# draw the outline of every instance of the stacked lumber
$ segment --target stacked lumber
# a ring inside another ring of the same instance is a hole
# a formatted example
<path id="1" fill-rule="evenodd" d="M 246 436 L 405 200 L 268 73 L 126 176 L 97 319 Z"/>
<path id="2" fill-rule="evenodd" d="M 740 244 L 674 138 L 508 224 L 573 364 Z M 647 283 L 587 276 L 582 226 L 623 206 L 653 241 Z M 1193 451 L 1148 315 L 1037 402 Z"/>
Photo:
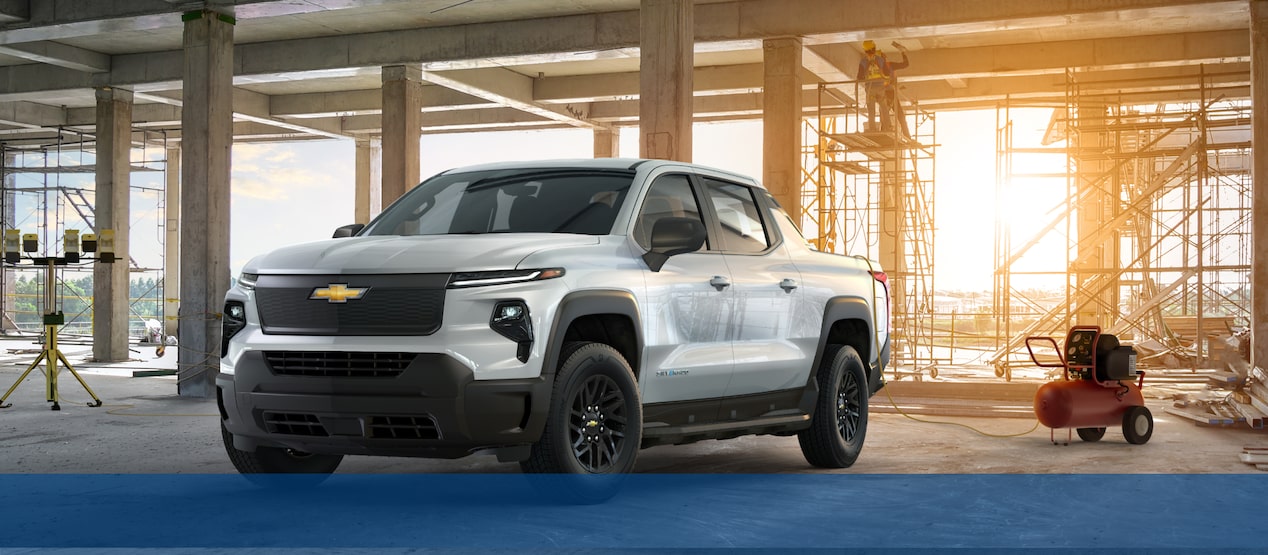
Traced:
<path id="1" fill-rule="evenodd" d="M 1203 401 L 1176 401 L 1175 406 L 1165 409 L 1167 413 L 1187 419 L 1204 426 L 1225 426 L 1244 425 L 1257 430 L 1263 429 L 1268 417 L 1268 371 L 1258 367 L 1251 367 L 1240 355 L 1226 358 L 1226 370 L 1207 374 L 1208 388 L 1230 390 L 1222 399 Z"/>
<path id="2" fill-rule="evenodd" d="M 1268 471 L 1268 447 L 1244 447 L 1242 452 L 1238 458 L 1243 462 L 1255 466 L 1257 470 Z"/>

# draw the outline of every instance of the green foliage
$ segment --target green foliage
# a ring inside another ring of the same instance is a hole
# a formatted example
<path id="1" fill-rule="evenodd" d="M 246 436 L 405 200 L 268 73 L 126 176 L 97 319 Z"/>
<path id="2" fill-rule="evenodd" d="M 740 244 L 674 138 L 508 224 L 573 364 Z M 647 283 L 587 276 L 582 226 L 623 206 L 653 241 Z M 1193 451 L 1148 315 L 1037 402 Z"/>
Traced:
<path id="1" fill-rule="evenodd" d="M 93 276 L 89 275 L 77 278 L 68 276 L 58 283 L 62 311 L 66 319 L 66 331 L 86 334 L 91 332 L 92 316 Z M 44 275 L 40 274 L 32 277 L 21 275 L 14 282 L 14 322 L 22 329 L 38 329 L 42 324 L 42 316 L 46 310 L 44 306 Z M 150 319 L 162 320 L 162 300 L 161 282 L 151 277 L 135 277 L 129 283 L 130 315 L 130 330 L 134 336 L 144 329 L 144 321 Z"/>

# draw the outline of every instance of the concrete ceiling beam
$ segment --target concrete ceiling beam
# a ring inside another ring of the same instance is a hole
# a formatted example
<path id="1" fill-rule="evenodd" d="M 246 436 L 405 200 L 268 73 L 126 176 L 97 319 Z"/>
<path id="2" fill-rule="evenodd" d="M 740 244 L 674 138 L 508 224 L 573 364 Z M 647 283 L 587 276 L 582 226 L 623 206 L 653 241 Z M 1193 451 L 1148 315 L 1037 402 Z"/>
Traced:
<path id="1" fill-rule="evenodd" d="M 534 90 L 533 79 L 504 68 L 491 68 L 446 72 L 423 71 L 421 76 L 423 80 L 541 117 L 574 126 L 590 129 L 607 129 L 604 125 L 591 120 L 588 116 L 589 104 L 550 105 L 538 102 L 533 99 Z"/>
<path id="2" fill-rule="evenodd" d="M 11 21 L 23 21 L 23 26 L 6 29 L 0 27 L 0 44 L 66 39 L 99 34 L 104 28 L 113 31 L 148 31 L 182 27 L 180 16 L 184 11 L 202 9 L 210 3 L 241 20 L 283 17 L 366 6 L 412 2 L 417 0 L 313 0 L 225 0 L 213 2 L 198 0 L 141 0 L 113 1 L 91 0 L 0 0 L 0 23 Z M 21 10 L 30 2 L 25 13 Z"/>
<path id="3" fill-rule="evenodd" d="M 505 107 L 427 113 L 422 116 L 422 127 L 424 131 L 493 129 L 498 128 L 516 128 L 550 126 L 559 126 L 560 122 L 516 109 Z M 343 118 L 343 130 L 348 133 L 363 134 L 373 134 L 381 131 L 381 115 L 364 115 Z"/>
<path id="4" fill-rule="evenodd" d="M 1125 69 L 1249 61 L 1249 29 L 1232 30 L 1079 40 L 1055 41 L 982 47 L 928 49 L 910 52 L 911 67 L 899 72 L 900 79 L 906 81 L 958 79 L 1007 75 L 1062 73 L 1068 68 L 1087 69 Z"/>
<path id="5" fill-rule="evenodd" d="M 169 125 L 179 127 L 181 120 L 181 107 L 159 103 L 133 104 L 132 115 L 132 125 L 136 127 Z M 92 108 L 73 108 L 67 110 L 66 125 L 75 126 L 94 126 L 96 119 L 96 107 Z"/>
<path id="6" fill-rule="evenodd" d="M 30 16 L 30 0 L 0 0 L 0 24 L 8 23 L 23 22 L 27 21 Z"/>
<path id="7" fill-rule="evenodd" d="M 0 124 L 16 126 L 26 128 L 35 128 L 56 127 L 69 124 L 67 110 L 57 107 L 26 101 L 16 101 L 14 102 L 0 102 Z"/>
<path id="8" fill-rule="evenodd" d="M 570 103 L 612 101 L 639 97 L 639 72 L 624 72 L 592 75 L 545 77 L 534 80 L 534 100 L 544 103 Z M 693 77 L 693 88 L 696 95 L 737 93 L 761 89 L 763 76 L 761 63 L 724 66 L 707 66 L 694 68 Z"/>
<path id="9" fill-rule="evenodd" d="M 859 41 L 881 37 L 896 38 L 932 37 L 1012 31 L 1112 25 L 1122 33 L 1147 34 L 1159 31 L 1138 26 L 1139 21 L 1150 19 L 1176 21 L 1197 15 L 1208 17 L 1217 16 L 1229 21 L 1249 20 L 1249 5 L 1240 0 L 1126 0 L 1111 2 L 984 2 L 976 0 L 911 0 L 892 2 L 877 2 L 869 0 L 799 0 L 796 9 L 790 9 L 785 2 L 771 0 L 706 4 L 697 7 L 697 21 L 704 20 L 708 23 L 697 28 L 697 41 L 794 35 L 801 36 L 809 44 Z"/>
<path id="10" fill-rule="evenodd" d="M 811 45 L 859 40 L 864 35 L 889 33 L 914 38 L 1025 28 L 1063 29 L 1080 22 L 1104 25 L 1107 19 L 1116 21 L 1127 16 L 1180 18 L 1197 13 L 1215 13 L 1230 18 L 1244 17 L 1248 9 L 1245 1 L 1161 0 L 1121 0 L 1108 9 L 1096 2 L 1084 7 L 1061 2 L 994 2 L 917 0 L 887 4 L 861 0 L 801 0 L 798 9 L 790 9 L 784 0 L 750 0 L 697 5 L 696 49 L 731 48 L 740 43 L 759 48 L 762 37 L 803 35 Z M 420 63 L 429 71 L 464 68 L 638 56 L 638 11 L 623 11 L 514 21 L 480 23 L 240 44 L 235 47 L 235 75 L 261 75 Z M 115 56 L 109 84 L 117 85 L 180 79 L 181 52 L 170 51 Z M 1115 29 L 1120 33 L 1142 35 L 1159 31 L 1125 21 Z M 0 29 L 0 44 L 8 41 Z"/>
<path id="11" fill-rule="evenodd" d="M 47 64 L 89 73 L 98 73 L 110 71 L 111 65 L 110 56 L 102 53 L 50 41 L 38 41 L 27 43 L 0 45 L 0 54 L 12 56 L 40 63 Z"/>
<path id="12" fill-rule="evenodd" d="M 1248 31 L 1237 30 L 1106 40 L 1065 41 L 1027 45 L 922 50 L 910 53 L 911 67 L 899 72 L 900 82 L 946 81 L 951 89 L 963 88 L 969 80 L 979 81 L 1030 75 L 1063 76 L 1069 67 L 1097 70 L 1113 70 L 1190 67 L 1195 63 L 1219 64 L 1245 62 L 1249 57 Z M 627 73 L 541 78 L 535 85 L 535 98 L 541 102 L 599 102 L 638 98 L 638 73 Z M 761 64 L 695 68 L 695 94 L 728 94 L 762 89 Z M 811 46 L 818 56 L 838 67 L 849 63 L 852 48 L 844 44 Z M 858 54 L 854 51 L 853 58 L 856 66 Z M 853 97 L 852 86 L 845 86 Z"/>
<path id="13" fill-rule="evenodd" d="M 270 97 L 270 112 L 273 116 L 281 118 L 316 118 L 380 114 L 381 110 L 382 94 L 380 89 L 367 89 L 353 91 L 283 95 L 274 95 Z M 424 85 L 422 89 L 422 112 L 484 108 L 497 107 L 497 103 L 437 85 Z"/>
<path id="14" fill-rule="evenodd" d="M 232 115 L 235 120 L 243 120 L 285 129 L 292 132 L 305 133 L 330 138 L 342 139 L 349 137 L 336 126 L 326 125 L 303 125 L 274 118 L 268 111 L 269 102 L 266 95 L 234 88 L 234 111 Z M 178 93 L 167 92 L 159 93 L 148 93 L 134 92 L 134 99 L 177 106 L 184 106 Z"/>

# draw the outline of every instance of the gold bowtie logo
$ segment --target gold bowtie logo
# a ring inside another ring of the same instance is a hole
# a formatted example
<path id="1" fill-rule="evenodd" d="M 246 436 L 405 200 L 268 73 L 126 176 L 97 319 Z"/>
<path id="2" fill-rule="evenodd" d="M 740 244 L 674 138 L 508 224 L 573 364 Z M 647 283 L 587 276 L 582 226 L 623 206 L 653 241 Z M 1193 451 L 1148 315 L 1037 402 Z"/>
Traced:
<path id="1" fill-rule="evenodd" d="M 362 298 L 370 288 L 350 288 L 345 284 L 330 284 L 327 288 L 316 288 L 308 299 L 319 300 L 324 299 L 331 303 L 345 303 L 349 300 L 356 300 Z"/>

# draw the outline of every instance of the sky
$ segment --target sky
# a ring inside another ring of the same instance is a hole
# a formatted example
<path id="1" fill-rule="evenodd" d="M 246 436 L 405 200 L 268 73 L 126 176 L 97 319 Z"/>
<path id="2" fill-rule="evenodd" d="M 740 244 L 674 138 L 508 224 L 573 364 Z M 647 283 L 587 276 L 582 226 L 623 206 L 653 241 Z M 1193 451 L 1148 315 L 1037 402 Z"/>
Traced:
<path id="1" fill-rule="evenodd" d="M 292 142 L 234 144 L 232 161 L 230 266 L 235 276 L 252 257 L 286 245 L 329 238 L 335 228 L 353 222 L 355 152 L 352 140 L 320 140 Z M 935 285 L 939 290 L 988 291 L 992 288 L 995 236 L 996 110 L 943 112 L 937 115 L 937 148 L 935 156 Z M 425 178 L 447 169 L 485 162 L 557 158 L 592 158 L 593 132 L 582 129 L 562 129 L 423 135 L 420 141 L 421 176 Z M 693 162 L 762 178 L 762 126 L 760 121 L 697 124 L 693 130 Z M 163 236 L 161 203 L 162 171 L 134 172 L 131 210 L 133 255 L 142 267 L 160 268 Z M 1033 234 L 1064 196 L 1064 180 L 1049 182 L 1014 185 L 1018 194 L 1007 200 L 1005 222 L 1013 228 L 1014 242 Z M 17 187 L 94 187 L 92 174 L 47 175 L 31 173 L 18 175 Z M 1017 139 L 1036 144 L 1050 118 L 1051 110 L 1013 110 Z M 31 232 L 42 223 L 46 204 L 39 193 L 23 193 L 17 201 L 17 227 Z M 1064 242 L 1058 235 L 1030 259 L 1064 268 Z M 621 128 L 620 154 L 635 158 L 638 153 L 638 129 Z M 134 162 L 161 169 L 164 151 L 158 147 L 133 152 Z M 68 150 L 60 154 L 61 164 L 92 163 L 91 154 Z M 65 206 L 61 217 L 49 212 L 49 220 L 65 220 L 64 227 L 83 228 L 87 226 Z M 53 151 L 48 162 L 37 156 L 27 156 L 18 163 L 33 166 L 56 163 L 59 154 Z M 1061 171 L 1064 158 L 1048 171 Z M 1043 166 L 1033 159 L 1019 163 Z"/>

